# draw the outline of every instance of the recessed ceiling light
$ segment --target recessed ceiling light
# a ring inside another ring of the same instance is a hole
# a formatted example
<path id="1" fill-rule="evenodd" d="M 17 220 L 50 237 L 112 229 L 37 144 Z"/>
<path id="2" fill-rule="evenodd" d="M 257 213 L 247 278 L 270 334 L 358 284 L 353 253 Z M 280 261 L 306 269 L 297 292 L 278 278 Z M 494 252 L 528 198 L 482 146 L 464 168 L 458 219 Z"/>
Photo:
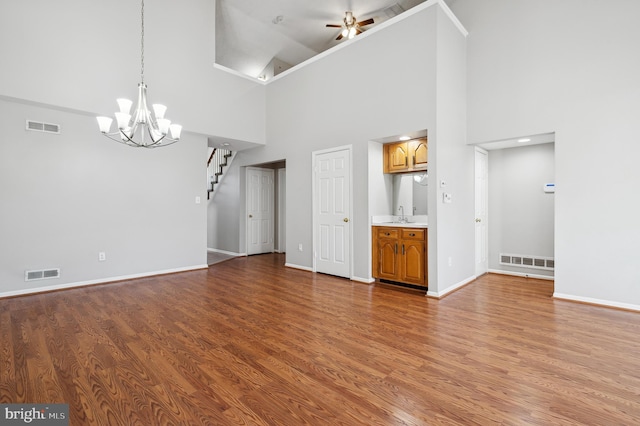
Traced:
<path id="1" fill-rule="evenodd" d="M 412 139 L 408 136 L 402 136 L 398 139 L 401 141 L 406 141 Z"/>
<path id="2" fill-rule="evenodd" d="M 518 139 L 517 142 L 520 143 L 530 142 L 532 140 L 529 138 L 521 138 L 523 139 Z"/>

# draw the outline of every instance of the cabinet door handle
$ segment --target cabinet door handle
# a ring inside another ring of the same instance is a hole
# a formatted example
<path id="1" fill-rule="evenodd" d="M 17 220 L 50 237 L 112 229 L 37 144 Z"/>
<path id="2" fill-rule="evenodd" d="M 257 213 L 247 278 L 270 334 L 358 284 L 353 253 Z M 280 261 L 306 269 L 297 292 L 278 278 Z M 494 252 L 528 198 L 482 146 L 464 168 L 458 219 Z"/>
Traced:
<path id="1" fill-rule="evenodd" d="M 402 245 L 402 255 L 406 254 L 405 253 L 405 248 L 403 243 Z"/>
<path id="2" fill-rule="evenodd" d="M 410 233 L 409 236 L 413 237 L 417 234 L 414 233 Z"/>
<path id="3" fill-rule="evenodd" d="M 397 251 L 398 247 L 398 245 L 396 242 L 395 246 L 394 253 L 397 254 L 398 250 Z"/>

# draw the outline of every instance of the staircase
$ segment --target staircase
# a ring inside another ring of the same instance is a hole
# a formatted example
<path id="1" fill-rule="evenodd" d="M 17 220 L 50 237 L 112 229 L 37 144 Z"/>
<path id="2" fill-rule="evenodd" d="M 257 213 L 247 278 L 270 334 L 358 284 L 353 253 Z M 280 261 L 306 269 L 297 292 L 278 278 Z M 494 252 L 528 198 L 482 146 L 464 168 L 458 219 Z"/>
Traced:
<path id="1" fill-rule="evenodd" d="M 220 148 L 211 148 L 211 152 L 207 164 L 207 199 L 210 199 L 215 187 L 215 185 L 220 183 L 223 173 L 225 167 L 229 165 L 231 160 L 229 160 L 233 155 L 232 151 Z"/>

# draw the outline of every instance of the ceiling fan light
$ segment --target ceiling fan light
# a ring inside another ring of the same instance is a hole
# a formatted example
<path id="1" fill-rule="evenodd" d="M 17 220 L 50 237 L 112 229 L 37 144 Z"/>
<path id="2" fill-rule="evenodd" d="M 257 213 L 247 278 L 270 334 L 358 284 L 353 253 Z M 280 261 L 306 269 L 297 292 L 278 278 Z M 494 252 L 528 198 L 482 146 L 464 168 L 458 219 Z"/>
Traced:
<path id="1" fill-rule="evenodd" d="M 356 30 L 355 27 L 351 27 L 348 31 L 348 38 L 350 39 L 354 38 L 356 34 Z"/>
<path id="2" fill-rule="evenodd" d="M 348 28 L 344 28 L 341 33 L 342 37 L 347 37 L 349 33 L 349 29 Z"/>
<path id="3" fill-rule="evenodd" d="M 347 11 L 345 14 L 345 21 L 347 24 L 348 25 L 352 24 L 354 21 L 353 13 L 351 11 Z"/>

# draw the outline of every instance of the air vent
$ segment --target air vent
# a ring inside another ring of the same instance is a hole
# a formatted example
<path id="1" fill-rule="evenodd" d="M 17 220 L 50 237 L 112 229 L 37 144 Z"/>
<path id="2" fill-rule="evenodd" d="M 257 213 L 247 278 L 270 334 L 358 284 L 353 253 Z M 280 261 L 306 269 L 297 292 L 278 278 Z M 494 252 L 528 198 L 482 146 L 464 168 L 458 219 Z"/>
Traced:
<path id="1" fill-rule="evenodd" d="M 537 269 L 554 270 L 554 259 L 549 257 L 539 256 L 535 256 L 511 254 L 500 253 L 500 264 L 514 266 Z"/>
<path id="2" fill-rule="evenodd" d="M 26 120 L 26 128 L 27 130 L 59 134 L 60 132 L 60 125 L 56 124 L 40 122 L 30 120 Z"/>
<path id="3" fill-rule="evenodd" d="M 58 278 L 60 277 L 60 271 L 59 267 L 54 269 L 38 270 L 25 271 L 25 281 L 30 281 L 47 279 Z"/>

